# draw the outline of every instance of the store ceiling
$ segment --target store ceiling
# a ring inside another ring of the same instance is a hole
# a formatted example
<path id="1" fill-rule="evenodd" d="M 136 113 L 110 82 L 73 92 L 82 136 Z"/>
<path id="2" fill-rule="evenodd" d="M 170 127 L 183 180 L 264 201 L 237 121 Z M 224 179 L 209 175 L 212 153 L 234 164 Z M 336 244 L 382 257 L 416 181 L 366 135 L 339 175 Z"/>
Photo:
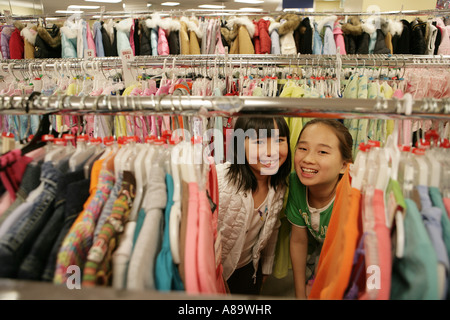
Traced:
<path id="1" fill-rule="evenodd" d="M 31 8 L 39 9 L 43 6 L 43 11 L 44 15 L 54 15 L 56 10 L 67 10 L 68 6 L 75 5 L 104 6 L 105 12 L 139 12 L 151 10 L 164 11 L 185 11 L 191 9 L 201 9 L 197 6 L 206 4 L 211 5 L 221 5 L 226 6 L 225 10 L 237 10 L 241 8 L 260 8 L 266 11 L 275 11 L 282 0 L 264 0 L 264 2 L 260 4 L 253 4 L 230 1 L 210 0 L 123 0 L 118 3 L 110 3 L 94 2 L 82 0 L 27 0 L 15 1 L 9 0 L 11 5 L 13 14 L 15 13 L 14 7 L 19 5 L 21 3 L 28 3 L 30 9 Z M 180 2 L 180 5 L 176 6 L 164 6 L 160 4 L 166 1 Z M 101 11 L 101 9 L 69 9 L 72 10 L 82 10 L 86 13 L 96 13 Z M 149 8 L 147 3 L 152 4 Z"/>

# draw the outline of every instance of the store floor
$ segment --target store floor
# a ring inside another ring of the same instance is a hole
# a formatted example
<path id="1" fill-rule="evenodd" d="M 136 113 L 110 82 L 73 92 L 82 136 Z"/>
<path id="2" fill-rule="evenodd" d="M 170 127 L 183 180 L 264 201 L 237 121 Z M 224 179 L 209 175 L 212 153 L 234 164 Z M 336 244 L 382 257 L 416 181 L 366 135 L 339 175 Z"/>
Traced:
<path id="1" fill-rule="evenodd" d="M 273 276 L 269 276 L 269 277 L 264 284 L 262 290 L 261 295 L 265 296 L 280 297 L 280 298 L 285 297 L 290 299 L 295 298 L 295 291 L 294 287 L 292 270 L 290 269 L 288 272 L 287 276 L 281 279 L 277 279 L 277 278 Z"/>

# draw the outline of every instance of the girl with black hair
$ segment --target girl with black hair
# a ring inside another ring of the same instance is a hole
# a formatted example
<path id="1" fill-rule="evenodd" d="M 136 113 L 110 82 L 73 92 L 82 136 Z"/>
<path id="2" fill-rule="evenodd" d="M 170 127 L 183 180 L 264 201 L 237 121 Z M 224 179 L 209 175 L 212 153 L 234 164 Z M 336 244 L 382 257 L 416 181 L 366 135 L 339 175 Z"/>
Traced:
<path id="1" fill-rule="evenodd" d="M 283 117 L 266 117 L 252 118 L 243 116 L 236 120 L 233 136 L 226 163 L 217 165 L 217 171 L 219 190 L 219 206 L 218 229 L 221 237 L 223 274 L 231 293 L 240 294 L 258 295 L 265 279 L 272 271 L 278 232 L 280 226 L 279 213 L 283 206 L 287 178 L 291 168 L 291 157 L 289 145 L 289 129 Z"/>

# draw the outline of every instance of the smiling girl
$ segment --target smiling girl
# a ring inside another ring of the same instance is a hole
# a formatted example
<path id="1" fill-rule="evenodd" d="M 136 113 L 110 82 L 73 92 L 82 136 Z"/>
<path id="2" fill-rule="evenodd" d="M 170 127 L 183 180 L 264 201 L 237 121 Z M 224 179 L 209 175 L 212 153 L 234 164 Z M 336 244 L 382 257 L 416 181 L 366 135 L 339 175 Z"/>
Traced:
<path id="1" fill-rule="evenodd" d="M 291 173 L 289 181 L 289 195 L 286 210 L 286 216 L 293 226 L 290 239 L 290 252 L 294 277 L 296 297 L 300 299 L 307 299 L 307 283 L 313 281 L 315 269 L 326 234 L 331 215 L 336 194 L 336 188 L 349 163 L 352 163 L 352 138 L 347 128 L 340 121 L 325 119 L 315 119 L 308 122 L 302 129 L 297 144 L 294 157 L 295 172 Z"/>
<path id="2" fill-rule="evenodd" d="M 219 210 L 218 229 L 221 235 L 223 275 L 231 293 L 256 295 L 260 293 L 261 286 L 267 276 L 271 274 L 280 222 L 278 216 L 283 204 L 284 195 L 286 190 L 286 182 L 291 166 L 291 157 L 288 143 L 289 139 L 289 129 L 283 117 L 263 117 L 259 118 L 239 117 L 235 123 L 233 136 L 232 157 L 228 157 L 232 162 L 217 165 L 217 173 L 219 189 Z"/>

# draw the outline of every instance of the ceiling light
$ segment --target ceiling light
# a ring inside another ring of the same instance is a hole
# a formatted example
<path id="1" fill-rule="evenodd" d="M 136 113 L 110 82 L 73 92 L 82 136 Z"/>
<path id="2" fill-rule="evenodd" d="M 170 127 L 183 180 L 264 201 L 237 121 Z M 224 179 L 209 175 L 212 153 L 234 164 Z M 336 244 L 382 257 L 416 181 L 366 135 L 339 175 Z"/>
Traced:
<path id="1" fill-rule="evenodd" d="M 264 10 L 261 8 L 240 8 L 239 11 L 252 12 L 260 12 Z"/>
<path id="2" fill-rule="evenodd" d="M 234 0 L 234 2 L 243 3 L 255 4 L 259 4 L 264 3 L 264 0 Z"/>
<path id="3" fill-rule="evenodd" d="M 153 4 L 147 3 L 147 7 L 151 7 L 152 5 Z"/>
<path id="4" fill-rule="evenodd" d="M 83 1 L 90 2 L 94 2 L 109 3 L 119 3 L 123 1 L 121 0 L 85 0 Z"/>
<path id="5" fill-rule="evenodd" d="M 201 5 L 197 6 L 200 8 L 209 9 L 223 9 L 227 6 L 219 5 L 210 5 L 206 4 L 205 5 Z"/>
<path id="6" fill-rule="evenodd" d="M 101 7 L 99 6 L 80 5 L 70 5 L 69 4 L 68 9 L 98 9 Z"/>
<path id="7" fill-rule="evenodd" d="M 166 6 L 177 6 L 181 3 L 175 2 L 163 2 L 165 3 L 161 3 L 161 5 Z"/>
<path id="8" fill-rule="evenodd" d="M 55 13 L 73 14 L 82 13 L 85 11 L 66 10 L 56 10 Z"/>

